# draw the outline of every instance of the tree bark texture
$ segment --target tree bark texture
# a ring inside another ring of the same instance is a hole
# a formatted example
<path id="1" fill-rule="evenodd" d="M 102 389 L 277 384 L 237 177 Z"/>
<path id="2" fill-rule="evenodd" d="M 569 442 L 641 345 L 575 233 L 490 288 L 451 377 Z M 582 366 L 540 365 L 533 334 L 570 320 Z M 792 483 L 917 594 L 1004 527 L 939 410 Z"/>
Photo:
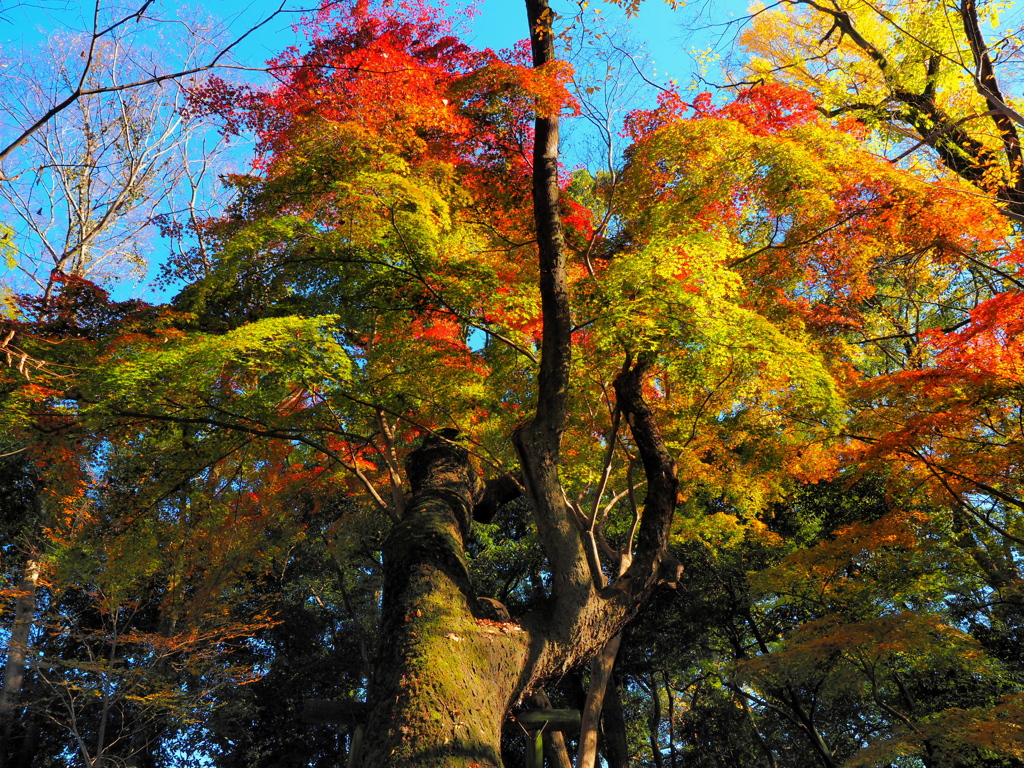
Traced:
<path id="1" fill-rule="evenodd" d="M 363 766 L 500 766 L 500 730 L 513 698 L 518 693 L 528 650 L 528 633 L 509 625 L 507 633 L 475 620 L 463 544 L 480 484 L 463 447 L 433 436 L 409 457 L 408 468 L 413 494 L 405 515 L 384 544 L 385 574 L 381 635 L 387 642 L 377 659 L 370 691 L 370 713 L 359 762 Z"/>

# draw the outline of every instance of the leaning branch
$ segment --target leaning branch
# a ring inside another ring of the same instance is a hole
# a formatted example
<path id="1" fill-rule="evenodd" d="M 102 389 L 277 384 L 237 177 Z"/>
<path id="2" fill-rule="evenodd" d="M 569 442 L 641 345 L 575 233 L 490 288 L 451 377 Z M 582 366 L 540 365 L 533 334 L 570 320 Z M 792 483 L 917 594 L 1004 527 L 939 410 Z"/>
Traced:
<path id="1" fill-rule="evenodd" d="M 960 4 L 960 13 L 964 28 L 975 62 L 975 70 L 972 74 L 979 92 L 985 98 L 1002 141 L 1009 167 L 1010 177 L 1009 185 L 1019 191 L 1021 185 L 1022 157 L 1021 144 L 1015 121 L 1021 119 L 1017 113 L 1007 109 L 1007 102 L 1001 91 L 992 61 L 981 30 L 974 0 L 963 0 Z"/>
<path id="2" fill-rule="evenodd" d="M 659 583 L 674 583 L 678 581 L 680 567 L 669 554 L 669 532 L 677 501 L 678 485 L 676 465 L 658 428 L 653 410 L 643 397 L 643 385 L 654 362 L 654 353 L 640 354 L 635 363 L 629 359 L 614 383 L 618 405 L 626 419 L 642 462 L 647 482 L 647 493 L 637 533 L 637 544 L 632 563 L 626 573 L 612 585 L 631 595 L 635 600 L 642 600 L 651 589 Z"/>

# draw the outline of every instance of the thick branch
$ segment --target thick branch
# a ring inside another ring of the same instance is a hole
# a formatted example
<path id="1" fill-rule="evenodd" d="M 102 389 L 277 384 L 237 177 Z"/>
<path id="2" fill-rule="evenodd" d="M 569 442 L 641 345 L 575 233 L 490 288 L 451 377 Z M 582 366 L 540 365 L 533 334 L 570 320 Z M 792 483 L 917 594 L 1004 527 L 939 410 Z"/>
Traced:
<path id="1" fill-rule="evenodd" d="M 998 154 L 973 137 L 937 104 L 931 80 L 921 93 L 910 92 L 898 79 L 885 55 L 857 30 L 850 15 L 845 11 L 809 0 L 785 0 L 789 3 L 805 5 L 831 18 L 836 28 L 847 37 L 875 64 L 891 90 L 893 100 L 898 104 L 892 117 L 913 127 L 925 143 L 935 150 L 944 165 L 958 175 L 1007 203 L 1007 211 L 1011 214 L 1022 214 L 1022 195 L 1013 184 L 1003 184 L 991 170 L 1000 166 Z M 1020 152 L 1012 122 L 1006 114 L 1006 107 L 1000 103 L 993 73 L 989 82 L 981 71 L 972 74 L 980 91 L 985 95 L 992 110 L 1000 115 L 996 120 L 1003 138 L 1012 177 L 1016 179 Z M 971 42 L 976 57 L 988 57 L 979 33 Z M 970 25 L 973 12 L 973 0 L 966 0 L 963 14 L 965 29 Z M 1015 144 L 1012 152 L 1009 143 Z M 983 69 L 979 59 L 979 70 Z"/>
<path id="2" fill-rule="evenodd" d="M 999 86 L 992 61 L 981 30 L 974 0 L 962 0 L 960 8 L 961 17 L 975 62 L 974 77 L 979 91 L 986 101 L 997 129 L 1002 140 L 1010 171 L 1010 186 L 1019 193 L 1021 185 L 1022 156 L 1019 136 L 1014 121 L 1006 114 L 1005 105 L 1006 101 Z"/>
<path id="3" fill-rule="evenodd" d="M 598 741 L 598 730 L 606 692 L 621 642 L 621 632 L 612 638 L 592 661 L 589 691 L 583 712 L 580 734 L 580 743 L 577 759 L 576 768 L 592 768 L 596 765 Z"/>
<path id="4" fill-rule="evenodd" d="M 473 517 L 477 522 L 490 523 L 499 509 L 504 505 L 522 496 L 523 492 L 522 486 L 514 476 L 506 473 L 487 481 L 483 488 L 482 495 L 473 508 Z"/>
<path id="5" fill-rule="evenodd" d="M 675 583 L 678 578 L 679 565 L 669 556 L 668 547 L 670 526 L 677 502 L 678 482 L 675 463 L 658 428 L 653 410 L 643 398 L 642 390 L 644 381 L 654 360 L 654 353 L 642 353 L 633 365 L 630 360 L 616 379 L 615 384 L 618 406 L 626 418 L 643 464 L 647 483 L 647 493 L 638 532 L 636 552 L 629 570 L 611 586 L 624 590 L 640 601 L 658 583 Z"/>

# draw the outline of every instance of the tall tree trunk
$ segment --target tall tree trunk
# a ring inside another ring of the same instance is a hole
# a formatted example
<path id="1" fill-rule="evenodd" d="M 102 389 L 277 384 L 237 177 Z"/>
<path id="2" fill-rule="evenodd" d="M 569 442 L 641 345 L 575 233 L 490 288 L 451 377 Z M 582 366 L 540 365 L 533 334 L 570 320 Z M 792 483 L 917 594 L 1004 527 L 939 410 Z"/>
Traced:
<path id="1" fill-rule="evenodd" d="M 649 737 L 653 760 L 656 768 L 663 768 L 663 759 L 660 744 L 660 731 L 662 716 L 660 694 L 658 688 L 656 672 L 652 671 L 650 681 L 650 689 L 652 701 L 652 709 L 648 720 L 649 728 Z"/>
<path id="2" fill-rule="evenodd" d="M 509 708 L 543 679 L 560 676 L 604 647 L 621 629 L 658 584 L 676 580 L 677 566 L 667 554 L 668 535 L 677 495 L 676 468 L 641 392 L 654 356 L 629 357 L 615 384 L 616 396 L 643 462 L 648 491 L 638 532 L 636 552 L 627 571 L 601 591 L 595 587 L 580 534 L 558 476 L 561 438 L 567 421 L 572 328 L 558 182 L 558 112 L 536 116 L 533 186 L 543 333 L 535 415 L 513 435 L 524 484 L 551 575 L 551 596 L 540 608 L 523 617 L 521 626 L 507 624 L 500 628 L 476 620 L 464 548 L 474 507 L 483 498 L 480 483 L 455 432 L 434 434 L 409 456 L 406 471 L 413 494 L 384 545 L 384 592 L 380 633 L 387 645 L 379 650 L 370 681 L 368 720 L 358 764 L 370 768 L 495 768 L 500 766 L 500 732 Z M 534 68 L 554 61 L 553 14 L 546 0 L 526 0 Z"/>
<path id="3" fill-rule="evenodd" d="M 582 716 L 580 742 L 577 759 L 576 768 L 593 768 L 596 764 L 599 728 L 606 692 L 621 641 L 621 632 L 612 638 L 592 661 L 589 689 L 586 702 Z"/>
<path id="4" fill-rule="evenodd" d="M 670 768 L 676 768 L 675 724 L 675 703 L 670 680 L 667 671 L 662 670 L 668 707 L 668 733 L 670 760 Z"/>
<path id="5" fill-rule="evenodd" d="M 167 726 L 167 718 L 154 714 L 134 723 L 124 760 L 124 768 L 156 768 L 158 761 L 158 748 L 161 737 Z M 178 629 L 179 616 L 183 587 L 182 573 L 185 565 L 180 555 L 176 554 L 157 616 L 156 631 L 159 636 L 168 640 L 174 637 Z M 165 653 L 157 659 L 150 672 L 156 677 L 173 673 L 173 654 Z M 183 496 L 178 502 L 183 510 L 186 502 Z"/>

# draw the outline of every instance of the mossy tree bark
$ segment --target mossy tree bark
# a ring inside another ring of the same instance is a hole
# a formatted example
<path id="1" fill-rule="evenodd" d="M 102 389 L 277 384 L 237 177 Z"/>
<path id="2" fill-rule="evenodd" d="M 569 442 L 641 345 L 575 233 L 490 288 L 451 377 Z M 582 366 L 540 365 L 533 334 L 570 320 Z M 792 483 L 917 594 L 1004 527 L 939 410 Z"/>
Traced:
<path id="1" fill-rule="evenodd" d="M 362 764 L 368 766 L 500 766 L 500 727 L 518 689 L 528 654 L 528 633 L 509 626 L 505 633 L 475 619 L 463 546 L 475 502 L 479 497 L 479 483 L 465 450 L 441 437 L 433 437 L 411 455 L 407 467 L 414 494 L 402 521 L 394 528 L 384 546 L 385 578 L 381 635 L 387 645 L 380 652 L 374 674 Z"/>

